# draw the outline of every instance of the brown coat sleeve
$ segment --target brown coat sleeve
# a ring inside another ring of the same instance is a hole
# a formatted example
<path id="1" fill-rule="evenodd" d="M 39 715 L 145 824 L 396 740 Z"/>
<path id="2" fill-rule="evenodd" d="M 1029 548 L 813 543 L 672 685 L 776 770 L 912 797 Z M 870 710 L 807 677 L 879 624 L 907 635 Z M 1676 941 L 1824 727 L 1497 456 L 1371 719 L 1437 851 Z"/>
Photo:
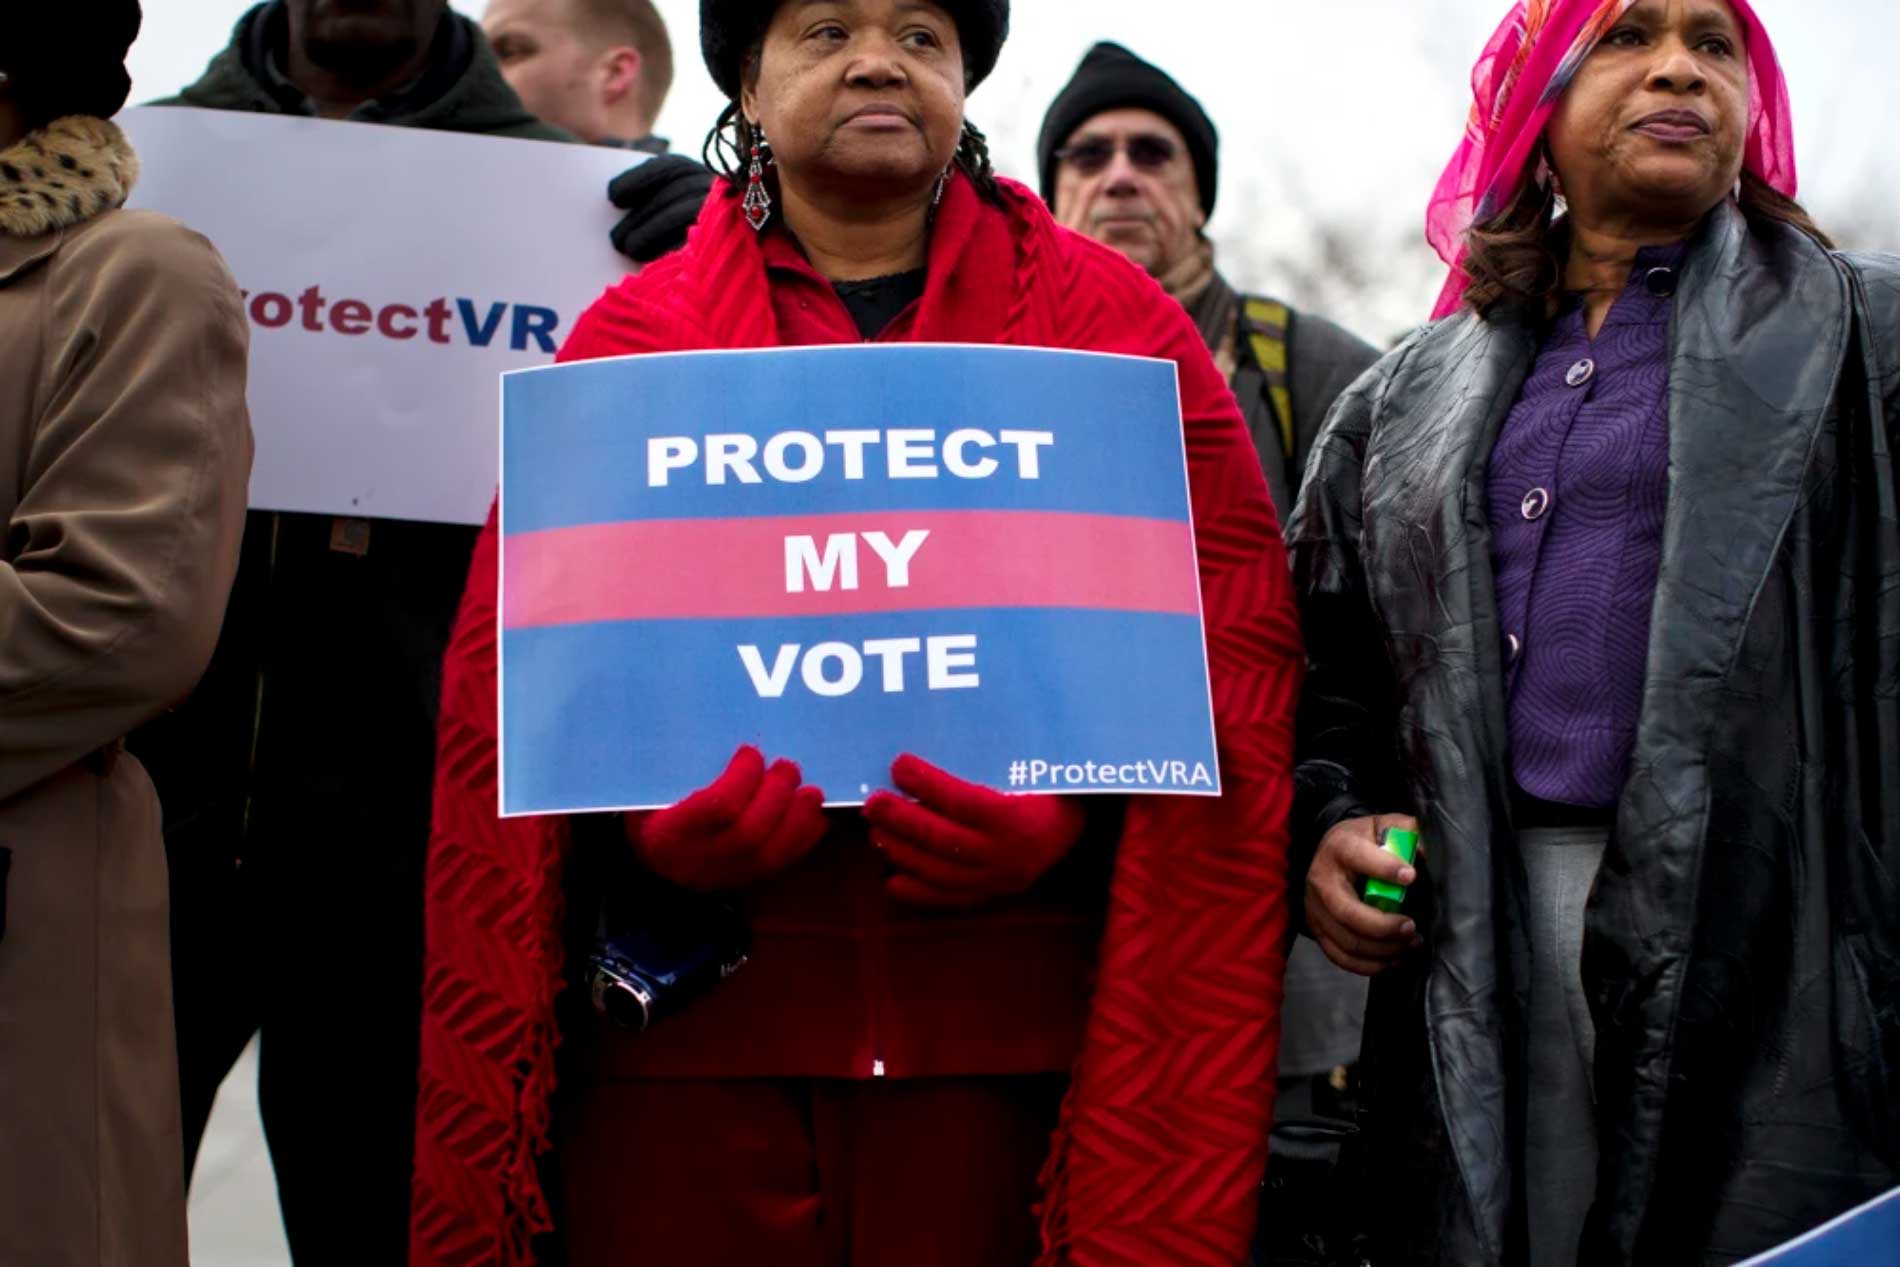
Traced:
<path id="1" fill-rule="evenodd" d="M 142 212 L 112 212 L 68 232 L 33 292 L 42 354 L 37 375 L 22 391 L 23 429 L 0 439 L 23 444 L 22 485 L 0 549 L 0 802 L 112 741 L 189 693 L 211 655 L 236 565 L 253 446 L 245 398 L 248 333 L 234 281 L 210 243 L 166 218 Z"/>

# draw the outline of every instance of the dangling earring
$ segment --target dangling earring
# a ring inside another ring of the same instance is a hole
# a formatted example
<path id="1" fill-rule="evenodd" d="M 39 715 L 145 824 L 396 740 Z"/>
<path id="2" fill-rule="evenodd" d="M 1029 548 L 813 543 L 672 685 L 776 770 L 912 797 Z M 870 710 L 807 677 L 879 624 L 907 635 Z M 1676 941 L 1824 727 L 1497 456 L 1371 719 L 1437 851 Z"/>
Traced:
<path id="1" fill-rule="evenodd" d="M 773 201 L 763 181 L 764 166 L 771 161 L 771 148 L 762 131 L 758 131 L 751 149 L 747 188 L 742 204 L 745 217 L 755 232 L 762 231 L 770 218 Z"/>
<path id="2" fill-rule="evenodd" d="M 955 163 L 942 171 L 936 184 L 931 204 L 933 209 L 941 203 L 947 183 Z"/>
<path id="3" fill-rule="evenodd" d="M 1553 162 L 1547 136 L 1539 142 L 1537 150 L 1537 165 L 1534 182 L 1537 187 L 1546 191 L 1553 203 L 1564 198 L 1561 180 Z"/>

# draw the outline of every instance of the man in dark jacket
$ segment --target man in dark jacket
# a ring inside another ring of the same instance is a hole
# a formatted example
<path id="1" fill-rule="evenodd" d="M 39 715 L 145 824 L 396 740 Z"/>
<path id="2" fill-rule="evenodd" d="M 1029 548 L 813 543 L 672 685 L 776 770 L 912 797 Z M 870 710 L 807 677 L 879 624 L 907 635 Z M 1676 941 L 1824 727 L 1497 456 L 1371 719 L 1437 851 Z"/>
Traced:
<path id="1" fill-rule="evenodd" d="M 1114 43 L 1093 47 L 1046 114 L 1038 144 L 1041 191 L 1061 223 L 1128 255 L 1190 312 L 1241 406 L 1282 524 L 1290 517 L 1303 467 L 1334 399 L 1377 359 L 1377 351 L 1337 325 L 1267 297 L 1238 294 L 1214 267 L 1213 248 L 1203 231 L 1217 193 L 1218 137 L 1202 106 L 1165 73 Z M 1288 957 L 1279 1068 L 1281 1078 L 1262 1247 L 1265 1263 L 1304 1261 L 1281 1251 L 1325 1232 L 1325 1169 L 1336 1155 L 1336 1132 L 1348 1114 L 1351 1067 L 1358 1059 L 1366 995 L 1366 982 L 1330 964 L 1312 941 L 1301 939 Z"/>
<path id="2" fill-rule="evenodd" d="M 503 79 L 493 53 L 474 23 L 449 11 L 446 0 L 392 0 L 341 7 L 322 0 L 268 0 L 241 16 L 229 46 L 212 59 L 203 76 L 175 97 L 155 104 L 322 117 L 529 139 L 570 141 L 576 138 L 533 117 Z"/>
<path id="3" fill-rule="evenodd" d="M 421 880 L 428 831 L 440 660 L 468 567 L 475 527 L 253 511 L 221 640 L 202 686 L 186 705 L 136 734 L 132 742 L 161 792 L 172 877 L 174 960 L 187 1163 L 193 1158 L 218 1086 L 253 1034 L 261 1032 L 260 1102 L 290 1244 L 299 1263 L 402 1262 L 407 1239 L 421 976 Z M 529 114 L 504 80 L 480 29 L 438 0 L 387 0 L 344 7 L 321 0 L 272 0 L 247 12 L 203 76 L 167 105 L 335 118 L 503 137 L 573 141 Z M 381 231 L 368 214 L 359 232 Z"/>
<path id="4" fill-rule="evenodd" d="M 1218 183 L 1218 134 L 1203 107 L 1166 73 L 1116 44 L 1094 45 L 1046 113 L 1037 144 L 1040 190 L 1060 223 L 1118 250 L 1140 265 L 1189 311 L 1235 392 L 1254 440 L 1280 521 L 1288 521 L 1307 457 L 1335 398 L 1378 358 L 1374 348 L 1331 322 L 1268 297 L 1239 294 L 1218 271 L 1204 228 L 1215 206 Z"/>

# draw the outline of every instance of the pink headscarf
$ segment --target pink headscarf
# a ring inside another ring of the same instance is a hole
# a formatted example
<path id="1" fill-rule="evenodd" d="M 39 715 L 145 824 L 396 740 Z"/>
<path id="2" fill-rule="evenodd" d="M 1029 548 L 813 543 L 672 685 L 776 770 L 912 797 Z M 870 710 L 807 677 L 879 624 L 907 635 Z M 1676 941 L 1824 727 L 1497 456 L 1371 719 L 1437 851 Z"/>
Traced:
<path id="1" fill-rule="evenodd" d="M 1527 179 L 1540 178 L 1531 163 L 1549 118 L 1584 60 L 1636 0 L 1519 0 L 1491 38 L 1472 71 L 1474 103 L 1462 141 L 1440 179 L 1428 205 L 1425 236 L 1452 270 L 1433 312 L 1434 320 L 1458 310 L 1468 281 L 1462 269 L 1468 228 L 1507 207 Z M 1797 183 L 1788 89 L 1770 39 L 1746 0 L 1727 0 L 1744 28 L 1750 67 L 1750 101 L 1744 165 L 1773 188 L 1792 199 Z"/>

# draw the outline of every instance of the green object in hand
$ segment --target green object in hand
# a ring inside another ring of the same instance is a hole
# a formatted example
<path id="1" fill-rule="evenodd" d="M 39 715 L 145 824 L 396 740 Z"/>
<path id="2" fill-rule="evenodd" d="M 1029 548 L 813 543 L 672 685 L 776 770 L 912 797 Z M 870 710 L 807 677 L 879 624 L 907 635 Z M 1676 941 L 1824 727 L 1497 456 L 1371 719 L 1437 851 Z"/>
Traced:
<path id="1" fill-rule="evenodd" d="M 1363 895 L 1367 903 L 1388 914 L 1395 914 L 1401 909 L 1407 889 L 1369 876 L 1365 883 Z M 1418 832 L 1397 828 L 1388 828 L 1382 834 L 1381 848 L 1395 855 L 1408 866 L 1413 864 L 1419 840 Z"/>

